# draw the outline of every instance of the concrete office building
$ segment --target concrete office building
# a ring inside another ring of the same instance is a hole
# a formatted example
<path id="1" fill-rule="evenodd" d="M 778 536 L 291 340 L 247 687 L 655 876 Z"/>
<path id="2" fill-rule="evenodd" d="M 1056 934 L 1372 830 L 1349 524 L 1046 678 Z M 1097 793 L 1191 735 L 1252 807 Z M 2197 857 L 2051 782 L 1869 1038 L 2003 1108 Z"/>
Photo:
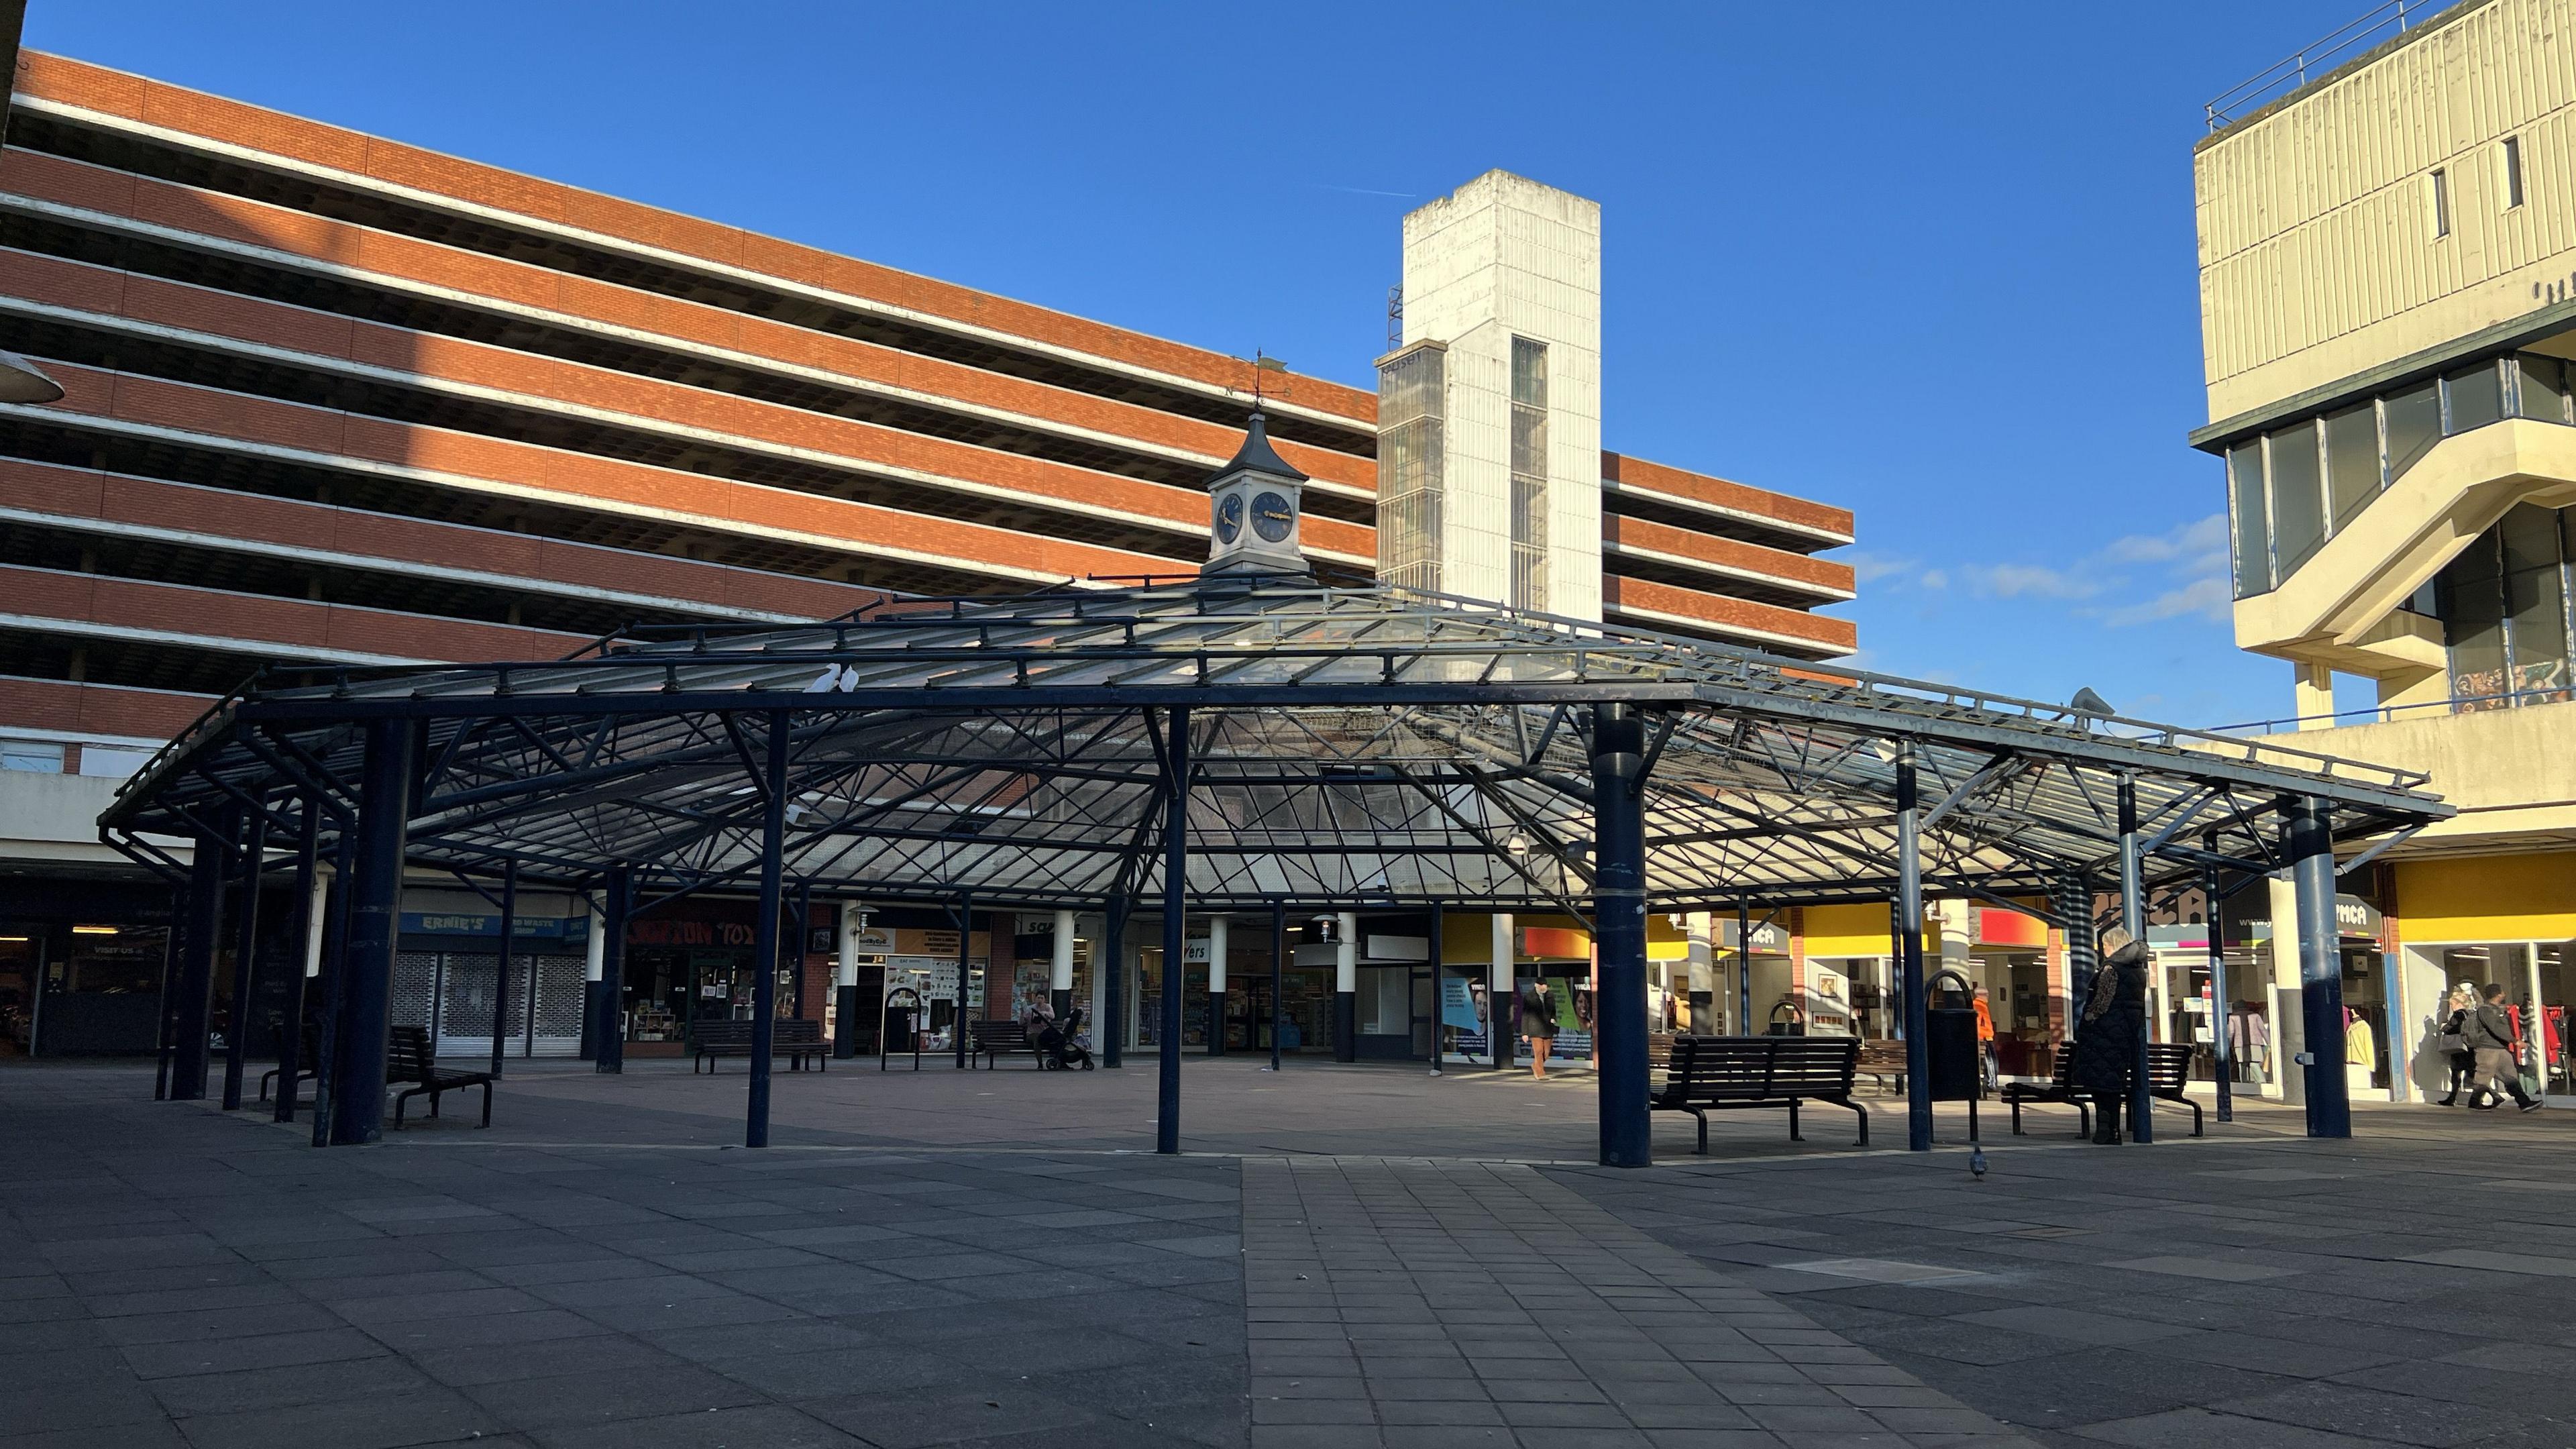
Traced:
<path id="1" fill-rule="evenodd" d="M 887 593 L 974 593 L 1197 568 L 1207 546 L 1207 477 L 1239 447 L 1257 375 L 1276 456 L 1303 476 L 1303 550 L 1326 567 L 1365 575 L 1379 566 L 1380 397 L 1138 332 L 74 61 L 18 54 L 0 168 L 0 349 L 29 355 L 68 390 L 56 403 L 0 405 L 0 1049 L 78 1052 L 149 1043 L 169 894 L 97 841 L 94 822 L 120 778 L 252 669 L 280 663 L 365 665 L 558 656 L 627 621 L 786 621 L 834 615 Z M 1856 646 L 1851 622 L 1812 611 L 1852 597 L 1851 568 L 1815 555 L 1853 537 L 1848 511 L 1602 450 L 1599 213 L 1591 203 L 1495 173 L 1406 222 L 1407 342 L 1447 343 L 1461 378 L 1432 431 L 1455 425 L 1459 526 L 1518 541 L 1538 583 L 1516 596 L 1500 568 L 1442 540 L 1430 576 L 1396 580 L 1829 660 Z M 639 920 L 629 1030 L 675 1039 L 708 1001 L 738 1012 L 749 964 L 746 904 L 693 900 Z M 451 879 L 406 902 L 406 1010 L 463 1043 L 487 1025 L 494 906 Z M 528 902 L 529 978 L 508 1034 L 530 1052 L 573 1050 L 577 1013 L 548 1005 L 590 948 L 579 900 Z M 861 959 L 953 973 L 958 922 L 880 913 Z M 990 912 L 965 925 L 971 959 L 1047 974 L 1054 921 Z M 1374 297 L 1353 297 L 1354 347 L 1332 370 L 1361 374 L 1375 343 Z M 1488 502 L 1517 487 L 1535 510 L 1517 536 Z M 1266 932 L 1237 930 L 1237 949 L 1266 952 Z M 830 905 L 808 916 L 830 948 Z"/>
<path id="2" fill-rule="evenodd" d="M 2331 72 L 2277 70 L 2213 104 L 2194 167 L 2209 422 L 2190 441 L 2222 463 L 2231 523 L 2236 643 L 2289 665 L 2288 711 L 2326 753 L 2420 768 L 2460 811 L 2345 878 L 2343 965 L 2354 1079 L 2415 1099 L 2443 1086 L 2425 1031 L 2451 981 L 2501 982 L 2526 1025 L 2528 1071 L 2559 1096 L 2574 1092 L 2562 1023 L 2576 976 L 2576 682 L 2570 679 L 2569 571 L 2576 555 L 2576 136 L 2576 4 L 2566 0 L 2467 0 L 2435 15 L 2361 36 L 2371 46 Z M 2285 949 L 2238 995 L 2237 1013 L 2268 1011 L 2267 989 L 2295 988 L 2297 965 Z M 2286 889 L 2275 887 L 2267 923 L 2235 926 L 2245 945 L 2288 920 Z M 2302 1047 L 2274 1015 L 2276 1061 Z"/>

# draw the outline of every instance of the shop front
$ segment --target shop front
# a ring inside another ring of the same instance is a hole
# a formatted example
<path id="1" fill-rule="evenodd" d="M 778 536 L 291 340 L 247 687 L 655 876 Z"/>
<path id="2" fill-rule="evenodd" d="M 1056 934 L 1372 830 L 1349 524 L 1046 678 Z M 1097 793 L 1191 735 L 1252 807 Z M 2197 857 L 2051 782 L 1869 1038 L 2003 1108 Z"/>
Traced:
<path id="1" fill-rule="evenodd" d="M 429 1030 L 440 1056 L 483 1057 L 492 1050 L 494 1008 L 498 990 L 500 915 L 485 898 L 473 893 L 406 891 L 394 971 L 390 1022 Z M 517 900 L 502 1039 L 505 1053 L 525 1057 L 571 1057 L 580 1049 L 590 915 L 578 897 L 551 893 L 524 893 Z"/>
<path id="2" fill-rule="evenodd" d="M 2501 986 L 2525 1090 L 2576 1106 L 2576 1061 L 2571 1061 L 2570 1010 L 2576 1007 L 2576 852 L 2399 862 L 2393 869 L 2402 988 L 2398 1049 L 2413 1096 L 2429 1101 L 2448 1089 L 2448 1063 L 2437 1042 L 2451 988 Z"/>
<path id="3" fill-rule="evenodd" d="M 157 885 L 47 881 L 0 887 L 0 1055 L 148 1055 L 156 1050 L 163 975 L 171 940 L 171 895 Z"/>

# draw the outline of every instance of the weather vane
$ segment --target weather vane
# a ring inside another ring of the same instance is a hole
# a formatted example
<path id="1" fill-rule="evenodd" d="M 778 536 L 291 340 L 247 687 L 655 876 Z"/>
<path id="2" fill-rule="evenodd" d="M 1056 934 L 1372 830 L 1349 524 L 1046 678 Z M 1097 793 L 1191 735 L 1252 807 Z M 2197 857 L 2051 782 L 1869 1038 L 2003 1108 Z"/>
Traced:
<path id="1" fill-rule="evenodd" d="M 1253 381 L 1252 394 L 1256 412 L 1266 396 L 1286 397 L 1290 391 L 1290 380 L 1284 362 L 1257 349 L 1253 364 Z M 1266 390 L 1265 374 L 1279 376 L 1281 385 L 1274 391 Z"/>

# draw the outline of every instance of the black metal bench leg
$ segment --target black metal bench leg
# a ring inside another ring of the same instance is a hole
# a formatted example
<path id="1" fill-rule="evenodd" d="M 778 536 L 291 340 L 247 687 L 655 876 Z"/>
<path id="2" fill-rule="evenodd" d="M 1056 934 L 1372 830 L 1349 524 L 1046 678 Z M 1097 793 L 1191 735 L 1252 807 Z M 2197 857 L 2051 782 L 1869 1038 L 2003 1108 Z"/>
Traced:
<path id="1" fill-rule="evenodd" d="M 1804 1142 L 1800 1127 L 1800 1122 L 1798 1100 L 1794 1097 L 1789 1100 L 1788 1108 L 1791 1140 L 1797 1142 Z"/>
<path id="2" fill-rule="evenodd" d="M 487 1130 L 491 1124 L 491 1117 L 493 1084 L 488 1080 L 482 1084 L 483 1092 L 483 1106 L 481 1126 Z"/>
<path id="3" fill-rule="evenodd" d="M 2011 1114 L 2011 1135 L 2025 1135 L 2022 1124 L 2021 1112 L 2022 1102 L 2016 1097 L 2008 1103 Z"/>
<path id="4" fill-rule="evenodd" d="M 1840 1104 L 1848 1107 L 1855 1112 L 1858 1119 L 1858 1136 L 1855 1146 L 1867 1148 L 1869 1141 L 1870 1116 L 1867 1108 L 1861 1104 L 1846 1099 Z M 1970 1108 L 1973 1114 L 1974 1106 L 1973 1102 Z"/>
<path id="5" fill-rule="evenodd" d="M 1699 1155 L 1706 1155 L 1708 1150 L 1708 1122 L 1705 1111 L 1694 1109 L 1693 1114 L 1697 1120 L 1698 1134 L 1698 1142 L 1697 1151 Z"/>

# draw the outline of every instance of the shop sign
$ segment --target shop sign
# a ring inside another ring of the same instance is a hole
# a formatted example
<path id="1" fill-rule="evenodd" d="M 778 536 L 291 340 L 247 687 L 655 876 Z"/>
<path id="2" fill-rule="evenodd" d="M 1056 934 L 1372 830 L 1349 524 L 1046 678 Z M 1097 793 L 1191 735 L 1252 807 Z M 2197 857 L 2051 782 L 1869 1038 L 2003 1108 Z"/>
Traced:
<path id="1" fill-rule="evenodd" d="M 1787 954 L 1790 938 L 1787 927 L 1777 920 L 1752 925 L 1752 951 L 1771 954 Z M 1714 944 L 1733 950 L 1738 944 L 1738 922 L 1731 918 L 1721 917 L 1713 934 Z"/>
<path id="2" fill-rule="evenodd" d="M 1185 963 L 1203 965 L 1211 960 L 1211 937 L 1193 937 L 1185 941 L 1183 959 Z"/>
<path id="3" fill-rule="evenodd" d="M 697 920 L 648 918 L 629 922 L 628 937 L 632 944 L 651 946 L 708 946 L 749 947 L 757 944 L 754 927 L 736 922 L 712 922 Z"/>
<path id="4" fill-rule="evenodd" d="M 407 935 L 497 936 L 500 925 L 499 913 L 401 912 L 400 932 Z M 513 940 L 528 939 L 584 941 L 588 936 L 588 916 L 566 918 L 518 917 L 513 922 Z"/>
<path id="5" fill-rule="evenodd" d="M 1430 941 L 1427 936 L 1372 935 L 1365 936 L 1363 954 L 1371 960 L 1388 961 L 1420 962 L 1431 960 Z"/>
<path id="6" fill-rule="evenodd" d="M 2336 898 L 2336 916 L 2339 935 L 2348 938 L 2379 940 L 2384 915 L 2378 908 L 2360 897 L 2348 894 L 2339 894 Z"/>
<path id="7" fill-rule="evenodd" d="M 806 954 L 834 954 L 837 950 L 837 934 L 835 928 L 828 926 L 818 927 L 809 927 L 806 934 Z"/>
<path id="8" fill-rule="evenodd" d="M 1534 959 L 1589 960 L 1591 945 L 1590 936 L 1581 930 L 1555 927 L 1523 927 L 1521 931 L 1521 955 Z"/>
<path id="9" fill-rule="evenodd" d="M 887 927 L 870 925 L 857 928 L 852 933 L 859 954 L 886 955 L 896 950 L 894 931 Z"/>

